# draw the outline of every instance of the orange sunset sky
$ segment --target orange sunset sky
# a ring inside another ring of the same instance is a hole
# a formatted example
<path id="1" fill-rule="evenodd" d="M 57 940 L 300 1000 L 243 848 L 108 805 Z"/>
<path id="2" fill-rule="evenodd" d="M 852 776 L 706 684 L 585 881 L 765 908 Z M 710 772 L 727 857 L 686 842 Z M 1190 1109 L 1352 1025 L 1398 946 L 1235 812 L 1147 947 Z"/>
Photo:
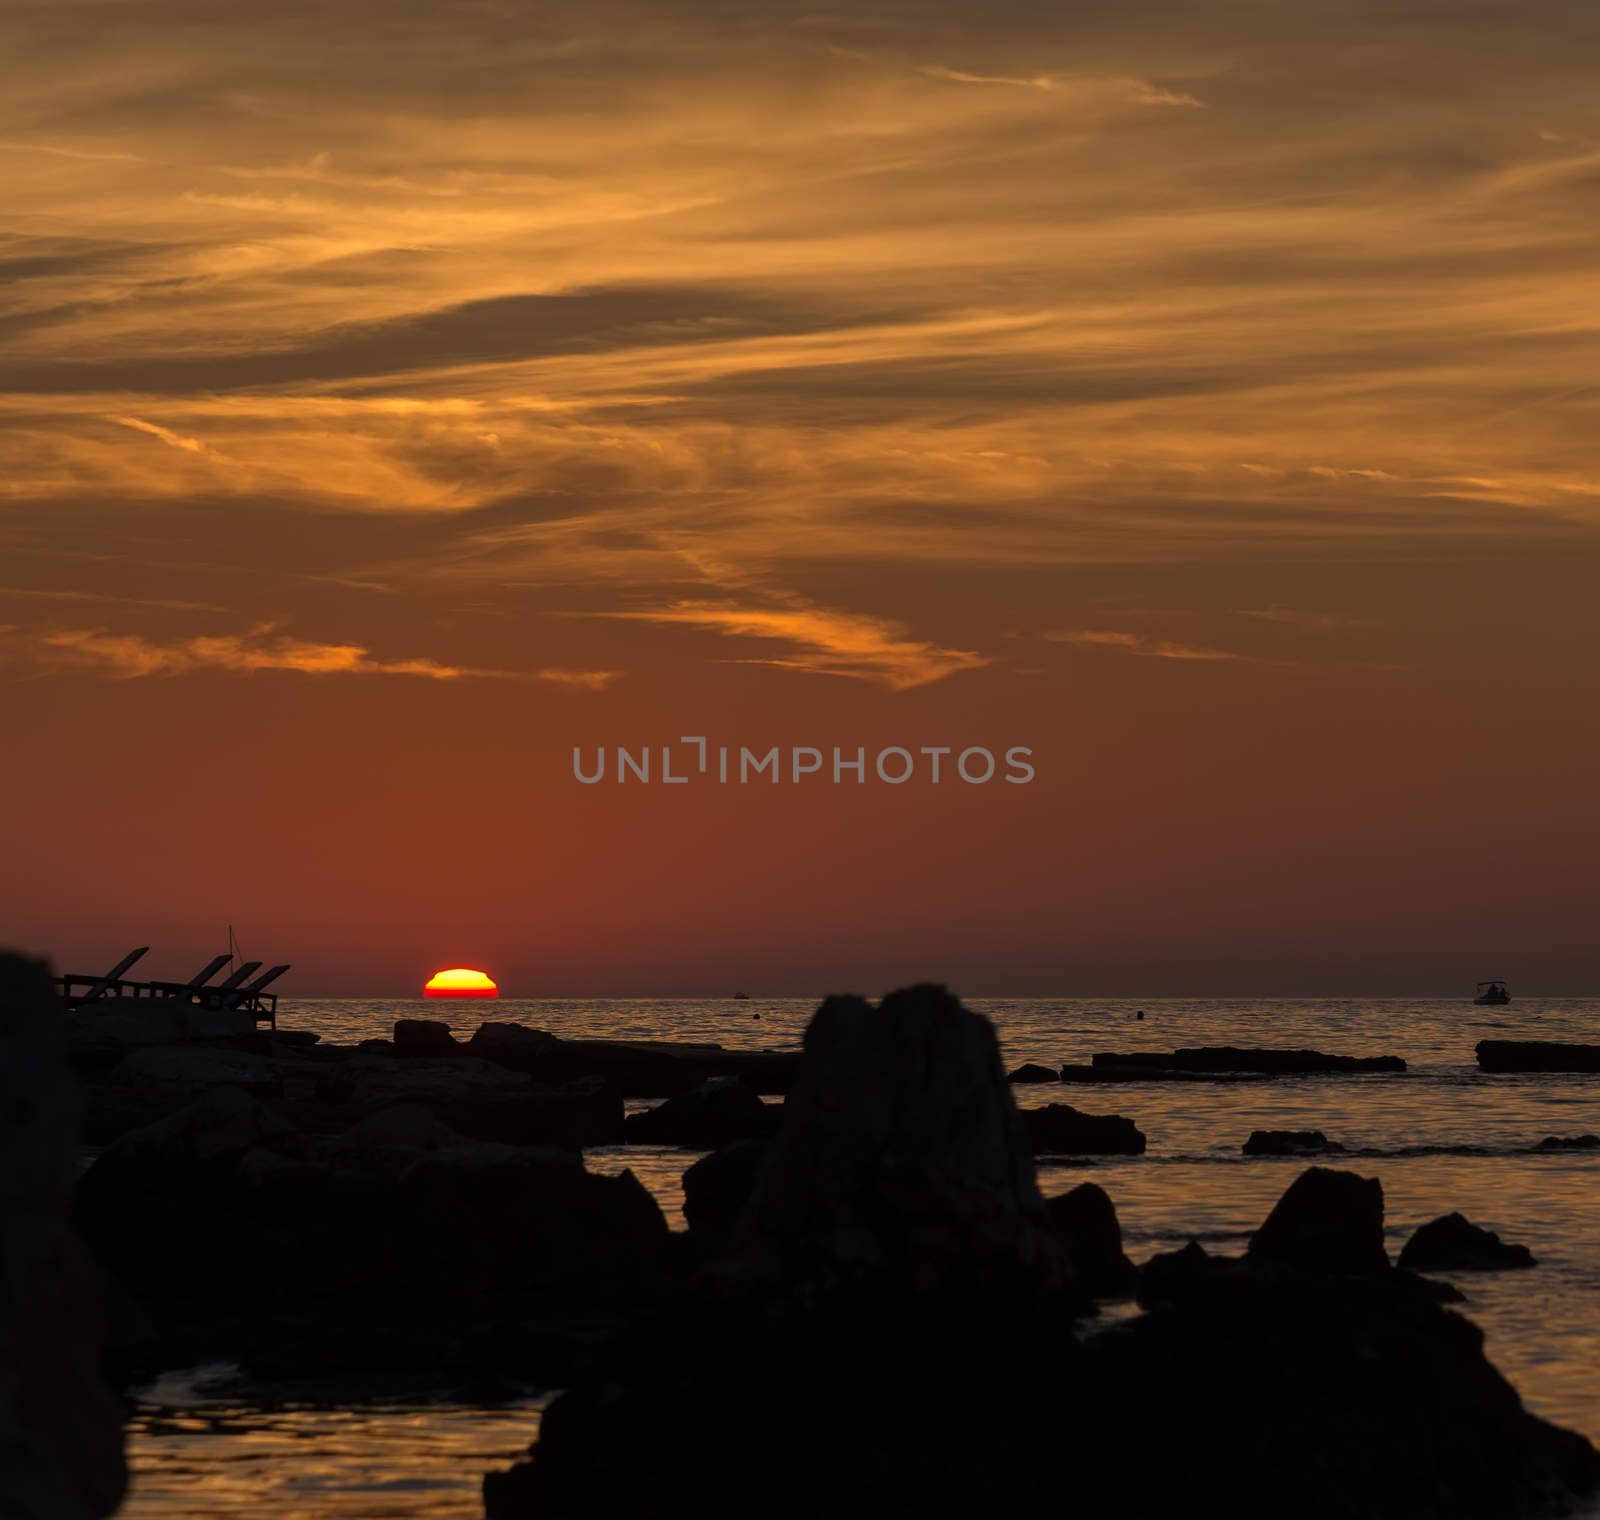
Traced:
<path id="1" fill-rule="evenodd" d="M 505 994 L 816 993 L 936 976 L 969 993 L 1456 993 L 1493 974 L 1532 994 L 1600 991 L 1597 636 L 1600 632 L 1600 16 L 1588 0 L 1378 3 L 792 4 L 9 0 L 0 15 L 0 670 L 5 693 L 3 937 L 89 971 L 147 943 L 152 974 L 189 974 L 236 927 L 250 955 L 295 962 L 285 993 L 413 993 L 438 965 L 487 966 Z M 571 747 L 669 742 L 686 733 L 736 745 L 1030 745 L 1032 785 L 578 786 Z"/>

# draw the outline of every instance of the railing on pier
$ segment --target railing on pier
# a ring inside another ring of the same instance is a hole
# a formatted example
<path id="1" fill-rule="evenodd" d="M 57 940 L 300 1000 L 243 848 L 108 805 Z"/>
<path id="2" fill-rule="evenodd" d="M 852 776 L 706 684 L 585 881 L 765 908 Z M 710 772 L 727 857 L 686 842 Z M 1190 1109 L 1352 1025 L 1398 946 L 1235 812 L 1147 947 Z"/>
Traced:
<path id="1" fill-rule="evenodd" d="M 121 975 L 146 952 L 143 947 L 127 955 L 108 972 L 96 975 L 64 974 L 52 979 L 62 1003 L 78 1008 L 122 1000 L 173 1002 L 215 1010 L 236 1010 L 251 1013 L 257 1022 L 265 1021 L 276 1027 L 277 995 L 263 990 L 291 967 L 287 964 L 275 965 L 257 977 L 260 961 L 246 962 L 221 983 L 210 987 L 207 982 L 230 958 L 220 955 L 188 982 L 131 979 Z"/>

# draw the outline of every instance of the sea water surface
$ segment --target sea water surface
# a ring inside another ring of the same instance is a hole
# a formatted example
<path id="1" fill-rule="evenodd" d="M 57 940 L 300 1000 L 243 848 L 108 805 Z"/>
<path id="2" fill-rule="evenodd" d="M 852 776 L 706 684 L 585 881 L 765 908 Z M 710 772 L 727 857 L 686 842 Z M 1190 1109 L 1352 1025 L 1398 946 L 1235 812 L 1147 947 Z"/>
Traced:
<path id="1" fill-rule="evenodd" d="M 1343 1054 L 1404 1056 L 1407 1073 L 1263 1081 L 1017 1086 L 1021 1105 L 1055 1102 L 1133 1118 L 1149 1139 L 1146 1155 L 1040 1166 L 1041 1188 L 1051 1196 L 1092 1177 L 1112 1195 L 1134 1260 L 1198 1239 L 1217 1252 L 1237 1252 L 1305 1161 L 1242 1156 L 1240 1148 L 1253 1128 L 1320 1129 L 1350 1152 L 1335 1163 L 1383 1181 L 1391 1256 L 1417 1226 L 1452 1209 L 1532 1250 L 1539 1264 L 1530 1271 L 1454 1275 L 1467 1314 L 1486 1331 L 1486 1351 L 1536 1413 L 1600 1440 L 1600 1152 L 1537 1152 L 1544 1136 L 1600 1132 L 1600 1074 L 1488 1076 L 1477 1071 L 1472 1046 L 1485 1037 L 1600 1042 L 1600 999 L 1519 1000 L 1496 1009 L 1462 1000 L 1120 1000 L 967 998 L 996 1025 L 1006 1064 L 1087 1062 L 1094 1052 L 1224 1044 L 1314 1048 Z M 133 1489 L 123 1514 L 148 1520 L 210 1516 L 273 1520 L 465 1520 L 478 1515 L 481 1472 L 516 1459 L 536 1432 L 541 1399 L 482 1407 L 415 1394 L 380 1403 L 325 1403 L 305 1388 L 293 1395 L 241 1387 L 209 1368 L 144 1389 L 129 1431 Z M 464 1038 L 484 1019 L 522 1023 L 564 1036 L 710 1041 L 732 1048 L 794 1048 L 815 1005 L 807 1000 L 524 1000 L 448 1003 L 419 1000 L 282 1000 L 279 1027 L 312 1030 L 334 1044 L 388 1035 L 397 1017 L 443 1018 Z M 588 1152 L 591 1170 L 635 1172 L 681 1229 L 681 1173 L 698 1152 L 630 1145 Z"/>

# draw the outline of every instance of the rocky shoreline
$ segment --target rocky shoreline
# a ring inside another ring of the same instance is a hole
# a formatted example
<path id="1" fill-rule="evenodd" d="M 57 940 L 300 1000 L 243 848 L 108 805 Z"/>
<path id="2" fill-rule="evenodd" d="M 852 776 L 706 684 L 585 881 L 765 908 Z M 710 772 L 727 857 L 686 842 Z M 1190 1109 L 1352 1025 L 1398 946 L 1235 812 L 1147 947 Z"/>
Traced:
<path id="1" fill-rule="evenodd" d="M 70 1222 L 105 1273 L 106 1361 L 115 1382 L 225 1357 L 259 1378 L 336 1378 L 375 1388 L 424 1373 L 444 1385 L 561 1389 L 528 1462 L 485 1480 L 492 1520 L 573 1520 L 631 1512 L 662 1516 L 966 1514 L 1073 1500 L 1113 1520 L 1219 1505 L 1240 1516 L 1500 1517 L 1558 1513 L 1600 1485 L 1600 1458 L 1584 1439 L 1532 1417 L 1483 1355 L 1478 1331 L 1444 1304 L 1460 1295 L 1417 1271 L 1527 1269 L 1533 1254 L 1451 1214 L 1420 1229 L 1390 1266 L 1379 1181 L 1313 1166 L 1290 1186 L 1239 1258 L 1212 1256 L 1196 1243 L 1135 1265 L 1124 1251 L 1113 1199 L 1092 1182 L 1044 1202 L 1034 1158 L 1142 1154 L 1147 1138 L 1129 1118 L 1013 1099 L 1052 1068 L 1004 1072 L 991 1026 L 938 987 L 916 987 L 882 1000 L 828 999 L 810 1022 L 803 1051 L 731 1051 L 707 1044 L 563 1039 L 491 1020 L 464 1042 L 436 1021 L 401 1020 L 392 1039 L 344 1047 L 209 1020 L 197 1029 L 160 1007 L 68 1015 L 38 1007 L 80 1083 L 84 1134 L 100 1151 L 78 1181 Z M 1394 1060 L 1217 1048 L 1096 1069 L 1164 1078 L 1274 1080 L 1328 1070 L 1395 1071 Z M 637 1178 L 590 1173 L 584 1149 L 628 1145 L 683 1148 L 685 1232 L 675 1232 Z M 1250 1157 L 1337 1156 L 1341 1146 L 1317 1131 L 1256 1131 L 1242 1147 Z M 1138 1303 L 1144 1313 L 1102 1322 L 1104 1299 Z"/>

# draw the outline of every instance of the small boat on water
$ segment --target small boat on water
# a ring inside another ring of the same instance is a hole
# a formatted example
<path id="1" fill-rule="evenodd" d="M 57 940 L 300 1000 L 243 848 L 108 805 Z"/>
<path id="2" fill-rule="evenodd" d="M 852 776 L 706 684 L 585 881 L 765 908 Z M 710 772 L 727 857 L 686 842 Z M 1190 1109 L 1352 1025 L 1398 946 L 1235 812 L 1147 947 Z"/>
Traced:
<path id="1" fill-rule="evenodd" d="M 749 994 L 742 991 L 737 991 L 733 996 L 733 1000 L 749 1000 Z"/>
<path id="2" fill-rule="evenodd" d="M 1507 1004 L 1511 1001 L 1509 993 L 1504 979 L 1492 979 L 1476 983 L 1477 993 L 1474 999 L 1475 1005 L 1488 1005 L 1495 1006 Z"/>

